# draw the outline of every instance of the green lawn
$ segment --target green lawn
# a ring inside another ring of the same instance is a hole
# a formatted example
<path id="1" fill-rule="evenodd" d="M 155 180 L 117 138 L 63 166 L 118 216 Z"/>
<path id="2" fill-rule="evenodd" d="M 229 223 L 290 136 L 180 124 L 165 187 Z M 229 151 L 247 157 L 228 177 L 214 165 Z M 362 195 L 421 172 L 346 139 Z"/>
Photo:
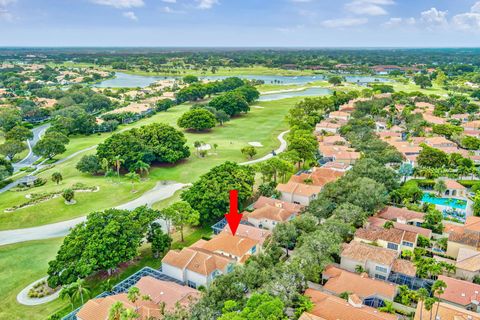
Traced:
<path id="1" fill-rule="evenodd" d="M 25 306 L 16 302 L 16 295 L 29 284 L 45 276 L 48 268 L 48 262 L 54 258 L 64 238 L 34 241 L 0 247 L 0 291 L 0 299 L 2 303 L 0 310 L 0 320 L 28 320 L 45 319 L 50 315 L 57 312 L 63 316 L 72 311 L 69 301 L 59 299 L 39 306 Z M 111 276 L 111 283 L 116 284 L 145 266 L 149 266 L 153 268 L 160 268 L 161 258 L 156 259 L 151 254 L 150 246 L 146 244 L 139 249 L 139 256 L 126 267 L 119 272 Z M 179 242 L 179 233 L 174 234 L 172 248 L 179 249 L 185 246 L 189 246 L 203 237 L 211 235 L 211 228 L 190 229 L 185 229 L 185 242 Z M 101 274 L 87 279 L 87 283 L 91 291 L 91 296 L 95 296 L 103 292 L 101 284 L 106 280 Z M 79 302 L 74 307 L 80 307 Z"/>
<path id="2" fill-rule="evenodd" d="M 302 97 L 298 97 L 279 101 L 259 102 L 254 104 L 265 108 L 254 108 L 246 115 L 238 117 L 229 122 L 223 127 L 217 127 L 208 133 L 185 133 L 192 151 L 192 157 L 174 166 L 158 166 L 152 169 L 149 179 L 137 185 L 138 193 L 131 193 L 131 184 L 123 179 L 112 181 L 103 177 L 94 177 L 87 174 L 82 174 L 75 169 L 76 164 L 82 155 L 96 152 L 92 150 L 81 154 L 38 175 L 49 180 L 47 184 L 41 187 L 19 192 L 10 191 L 0 194 L 0 230 L 30 227 L 61 221 L 85 215 L 94 210 L 100 210 L 116 206 L 134 199 L 154 186 L 157 181 L 166 180 L 172 180 L 186 183 L 195 181 L 200 175 L 206 172 L 212 167 L 228 160 L 240 162 L 246 160 L 239 150 L 252 141 L 260 141 L 264 146 L 257 149 L 259 158 L 279 146 L 277 135 L 288 128 L 285 117 L 288 111 Z M 77 182 L 81 182 L 88 186 L 99 186 L 101 191 L 94 193 L 77 193 L 75 197 L 78 204 L 66 206 L 61 198 L 54 199 L 10 213 L 3 212 L 6 208 L 23 203 L 27 200 L 25 196 L 30 193 L 35 193 L 61 191 Z M 187 110 L 190 106 L 182 105 L 134 124 L 130 127 L 156 122 L 165 122 L 176 126 L 176 121 L 181 114 Z M 109 135 L 106 135 L 73 138 L 68 148 L 71 153 L 103 141 Z M 219 145 L 216 151 L 211 150 L 210 154 L 204 158 L 199 158 L 195 153 L 192 143 L 197 140 Z M 58 186 L 49 179 L 54 171 L 59 171 L 64 178 L 63 182 Z"/>
<path id="3" fill-rule="evenodd" d="M 62 238 L 39 241 L 35 241 L 5 246 L 0 246 L 0 287 L 2 306 L 0 309 L 0 319 L 3 320 L 45 319 L 48 315 L 61 309 L 65 306 L 66 302 L 57 299 L 57 300 L 47 304 L 36 306 L 27 306 L 21 305 L 16 302 L 16 295 L 25 287 L 32 282 L 45 276 L 49 261 L 55 257 L 56 253 L 62 242 Z"/>

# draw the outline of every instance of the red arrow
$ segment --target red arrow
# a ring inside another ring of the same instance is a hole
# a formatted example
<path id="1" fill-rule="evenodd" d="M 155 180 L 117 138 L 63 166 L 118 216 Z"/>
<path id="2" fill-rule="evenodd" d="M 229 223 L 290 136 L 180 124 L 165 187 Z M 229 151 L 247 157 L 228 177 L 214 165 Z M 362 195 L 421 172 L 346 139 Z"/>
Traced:
<path id="1" fill-rule="evenodd" d="M 239 224 L 242 218 L 242 213 L 241 215 L 238 211 L 238 190 L 230 190 L 230 209 L 228 214 L 224 214 L 233 236 L 234 235 L 235 235 Z"/>

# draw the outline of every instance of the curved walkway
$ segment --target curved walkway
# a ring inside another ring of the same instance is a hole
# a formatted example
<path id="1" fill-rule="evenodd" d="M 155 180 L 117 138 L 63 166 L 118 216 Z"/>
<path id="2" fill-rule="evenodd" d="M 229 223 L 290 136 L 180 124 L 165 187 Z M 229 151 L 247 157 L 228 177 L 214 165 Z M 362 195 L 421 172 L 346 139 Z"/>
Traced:
<path id="1" fill-rule="evenodd" d="M 60 293 L 60 289 L 51 295 L 45 297 L 39 298 L 32 298 L 28 297 L 28 293 L 33 286 L 37 283 L 43 280 L 45 280 L 49 277 L 45 277 L 43 278 L 35 281 L 23 289 L 17 296 L 17 301 L 21 304 L 29 306 L 33 306 L 43 304 L 54 300 L 57 299 Z"/>
<path id="2" fill-rule="evenodd" d="M 279 136 L 278 134 L 277 139 L 281 142 L 280 147 L 275 150 L 275 154 L 277 154 L 281 153 L 285 151 L 287 147 L 287 143 L 284 138 L 285 134 L 289 133 L 289 131 L 290 130 L 282 132 Z M 257 163 L 265 161 L 275 156 L 271 152 L 263 157 L 253 160 L 241 163 L 238 164 L 243 165 L 248 165 Z"/>
<path id="3" fill-rule="evenodd" d="M 40 156 L 35 155 L 32 150 L 32 149 L 44 134 L 46 130 L 50 127 L 49 123 L 42 125 L 32 129 L 33 137 L 33 138 L 28 140 L 27 143 L 29 149 L 29 153 L 28 154 L 25 158 L 14 164 L 13 163 L 14 171 L 17 172 L 22 168 L 30 166 L 37 161 L 40 157 Z"/>
<path id="4" fill-rule="evenodd" d="M 86 216 L 56 223 L 49 224 L 37 227 L 28 228 L 3 231 L 0 231 L 0 245 L 4 245 L 27 241 L 54 238 L 64 236 L 68 234 L 71 228 L 78 224 L 83 222 L 86 220 Z M 174 195 L 174 193 L 188 185 L 177 183 L 166 184 L 158 183 L 155 187 L 142 195 L 138 198 L 117 207 L 116 208 L 121 209 L 132 210 L 139 206 L 145 205 L 150 206 L 154 203 L 168 198 Z"/>

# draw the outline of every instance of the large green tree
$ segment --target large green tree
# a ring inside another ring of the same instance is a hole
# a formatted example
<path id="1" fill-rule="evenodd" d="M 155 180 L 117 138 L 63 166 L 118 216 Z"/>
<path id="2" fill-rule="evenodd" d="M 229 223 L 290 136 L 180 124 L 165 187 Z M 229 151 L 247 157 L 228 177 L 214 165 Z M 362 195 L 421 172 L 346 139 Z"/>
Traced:
<path id="1" fill-rule="evenodd" d="M 195 226 L 199 224 L 200 215 L 198 211 L 192 208 L 188 202 L 184 201 L 179 201 L 166 208 L 162 210 L 162 216 L 171 221 L 172 225 L 180 231 L 181 237 L 181 241 L 184 242 L 184 235 L 183 231 L 185 226 Z"/>
<path id="2" fill-rule="evenodd" d="M 177 124 L 180 128 L 183 128 L 198 131 L 202 131 L 207 130 L 213 128 L 216 124 L 216 119 L 214 115 L 207 110 L 199 108 L 200 109 L 193 109 L 186 112 L 178 119 Z"/>
<path id="3" fill-rule="evenodd" d="M 241 166 L 233 162 L 226 162 L 213 168 L 207 173 L 203 175 L 194 183 L 192 187 L 182 193 L 181 198 L 189 203 L 196 210 L 200 212 L 200 221 L 203 225 L 208 222 L 215 222 L 223 216 L 228 211 L 229 203 L 229 191 L 235 189 L 239 191 L 239 203 L 242 204 L 253 195 L 254 171 L 250 168 L 245 166 Z"/>
<path id="4" fill-rule="evenodd" d="M 229 116 L 233 116 L 238 114 L 243 113 L 249 112 L 250 108 L 247 101 L 241 93 L 231 91 L 233 92 L 227 92 L 215 97 L 209 102 L 209 106 L 210 106 L 218 110 L 222 110 L 228 114 Z"/>

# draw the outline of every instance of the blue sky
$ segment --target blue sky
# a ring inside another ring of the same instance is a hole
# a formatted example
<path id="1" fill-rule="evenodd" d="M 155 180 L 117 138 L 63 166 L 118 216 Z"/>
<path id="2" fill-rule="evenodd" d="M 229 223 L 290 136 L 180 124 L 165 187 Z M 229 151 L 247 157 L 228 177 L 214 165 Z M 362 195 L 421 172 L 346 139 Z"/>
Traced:
<path id="1" fill-rule="evenodd" d="M 331 47 L 443 47 L 480 46 L 480 0 L 0 0 L 0 46 L 232 46 Z"/>

